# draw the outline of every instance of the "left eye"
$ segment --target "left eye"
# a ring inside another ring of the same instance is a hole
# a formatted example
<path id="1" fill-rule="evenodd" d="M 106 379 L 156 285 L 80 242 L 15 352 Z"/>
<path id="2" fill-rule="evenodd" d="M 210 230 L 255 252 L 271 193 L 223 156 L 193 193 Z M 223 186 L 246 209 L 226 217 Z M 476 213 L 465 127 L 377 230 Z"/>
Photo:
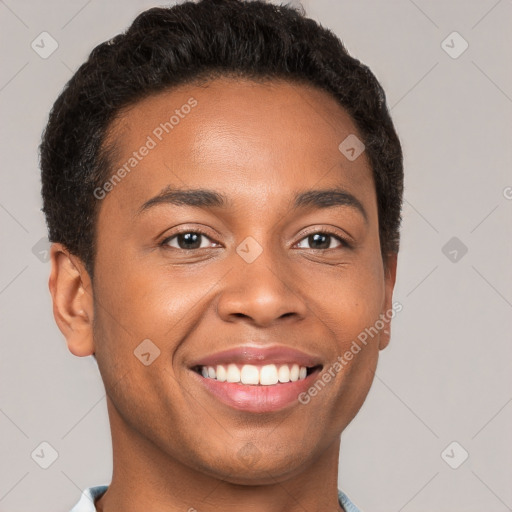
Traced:
<path id="1" fill-rule="evenodd" d="M 168 238 L 163 241 L 161 245 L 167 245 L 179 249 L 188 250 L 192 250 L 207 247 L 201 243 L 201 239 L 211 240 L 203 233 L 192 231 L 187 232 L 179 233 Z M 177 247 L 170 242 L 176 239 Z"/>
<path id="2" fill-rule="evenodd" d="M 308 237 L 303 238 L 299 244 L 305 241 L 317 246 L 309 248 L 315 249 L 324 250 L 328 249 L 332 249 L 334 247 L 330 247 L 330 242 L 333 240 L 337 240 L 339 244 L 338 246 L 347 246 L 346 242 L 340 237 L 330 233 L 318 232 L 306 236 Z M 307 248 L 309 247 L 298 247 L 301 248 Z"/>

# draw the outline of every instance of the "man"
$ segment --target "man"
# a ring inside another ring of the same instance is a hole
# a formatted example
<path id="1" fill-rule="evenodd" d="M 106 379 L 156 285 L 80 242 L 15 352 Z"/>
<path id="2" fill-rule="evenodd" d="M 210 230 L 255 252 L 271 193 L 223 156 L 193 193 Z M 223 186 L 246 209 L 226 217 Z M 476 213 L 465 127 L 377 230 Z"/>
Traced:
<path id="1" fill-rule="evenodd" d="M 403 179 L 401 148 L 387 109 L 384 92 L 369 69 L 350 56 L 336 36 L 292 8 L 235 0 L 205 0 L 166 8 L 153 8 L 139 15 L 126 32 L 98 46 L 72 78 L 54 105 L 41 146 L 42 192 L 52 248 L 50 285 L 56 321 L 74 356 L 95 356 L 106 391 L 113 446 L 112 483 L 88 488 L 72 511 L 280 511 L 359 510 L 338 486 L 340 435 L 357 413 L 369 392 L 380 351 L 389 344 L 398 248 Z"/>

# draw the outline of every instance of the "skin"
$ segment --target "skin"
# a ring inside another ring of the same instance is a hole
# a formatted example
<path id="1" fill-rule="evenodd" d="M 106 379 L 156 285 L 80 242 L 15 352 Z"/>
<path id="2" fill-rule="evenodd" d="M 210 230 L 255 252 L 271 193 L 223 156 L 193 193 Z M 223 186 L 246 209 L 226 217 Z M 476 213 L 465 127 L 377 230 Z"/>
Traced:
<path id="1" fill-rule="evenodd" d="M 358 132 L 351 118 L 328 93 L 306 86 L 277 81 L 259 83 L 222 78 L 201 86 L 187 85 L 146 98 L 125 111 L 112 126 L 110 136 L 120 147 L 117 170 L 158 126 L 193 95 L 199 104 L 101 201 L 97 225 L 97 250 L 93 282 L 81 261 L 60 244 L 52 244 L 50 285 L 56 322 L 66 338 L 69 350 L 78 357 L 95 354 L 106 391 L 113 446 L 113 479 L 107 492 L 96 502 L 97 511 L 211 511 L 299 512 L 341 509 L 337 499 L 340 435 L 362 406 L 371 385 L 379 353 L 389 342 L 389 325 L 371 340 L 310 403 L 266 414 L 244 413 L 222 404 L 194 381 L 188 366 L 192 360 L 251 341 L 260 346 L 284 343 L 320 357 L 329 368 L 362 331 L 391 309 L 396 272 L 396 254 L 391 254 L 385 267 L 380 250 L 376 194 L 371 170 L 365 154 L 350 162 L 337 148 L 342 140 Z M 141 206 L 168 185 L 185 188 L 205 188 L 224 193 L 233 202 L 229 208 L 199 208 L 162 203 L 138 215 Z M 345 206 L 292 210 L 291 199 L 296 192 L 338 186 L 355 196 L 366 210 L 367 222 L 357 209 Z M 263 252 L 250 264 L 240 257 L 235 248 L 249 235 L 259 242 Z M 160 356 L 146 367 L 132 352 L 147 337 L 160 349 Z M 180 248 L 180 236 L 158 245 L 182 229 L 185 234 L 191 227 L 204 233 L 195 249 Z M 307 235 L 332 231 L 319 250 Z M 336 236 L 345 237 L 353 246 L 343 246 Z"/>

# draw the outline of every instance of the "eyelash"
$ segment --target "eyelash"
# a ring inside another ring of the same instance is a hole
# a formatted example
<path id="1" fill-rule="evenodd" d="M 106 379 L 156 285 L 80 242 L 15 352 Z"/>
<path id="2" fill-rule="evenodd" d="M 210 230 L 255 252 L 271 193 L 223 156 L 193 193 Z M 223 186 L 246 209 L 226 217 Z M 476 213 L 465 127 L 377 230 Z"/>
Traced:
<path id="1" fill-rule="evenodd" d="M 308 250 L 330 251 L 341 248 L 351 248 L 352 246 L 350 242 L 349 242 L 338 234 L 330 230 L 317 230 L 305 234 L 297 243 L 299 243 L 306 239 L 310 236 L 316 234 L 320 234 L 327 235 L 336 239 L 341 243 L 341 247 L 330 249 L 310 249 Z M 192 233 L 204 236 L 211 241 L 218 243 L 211 239 L 207 234 L 202 231 L 193 229 L 186 229 L 176 233 L 171 236 L 164 239 L 159 245 L 164 248 L 168 248 L 168 242 L 181 234 L 188 234 Z M 191 249 L 184 249 L 173 247 L 170 249 L 175 249 L 188 252 L 198 250 L 201 248 Z"/>

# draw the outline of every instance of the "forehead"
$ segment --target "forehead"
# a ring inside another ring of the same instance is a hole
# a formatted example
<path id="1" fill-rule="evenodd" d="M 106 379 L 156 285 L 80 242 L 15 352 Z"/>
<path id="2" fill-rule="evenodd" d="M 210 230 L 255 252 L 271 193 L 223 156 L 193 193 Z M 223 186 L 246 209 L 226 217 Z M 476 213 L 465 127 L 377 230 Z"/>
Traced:
<path id="1" fill-rule="evenodd" d="M 338 148 L 347 137 L 361 137 L 350 115 L 327 93 L 313 87 L 281 81 L 258 82 L 222 78 L 200 85 L 184 85 L 146 98 L 122 112 L 111 128 L 110 134 L 116 145 L 117 160 L 113 164 L 113 173 L 124 170 L 111 188 L 102 208 L 114 207 L 131 216 L 143 203 L 169 185 L 181 188 L 206 188 L 218 190 L 242 205 L 265 209 L 271 201 L 278 201 L 291 191 L 340 185 L 356 191 L 362 200 L 371 201 L 374 195 L 372 172 L 365 154 L 351 162 Z"/>

